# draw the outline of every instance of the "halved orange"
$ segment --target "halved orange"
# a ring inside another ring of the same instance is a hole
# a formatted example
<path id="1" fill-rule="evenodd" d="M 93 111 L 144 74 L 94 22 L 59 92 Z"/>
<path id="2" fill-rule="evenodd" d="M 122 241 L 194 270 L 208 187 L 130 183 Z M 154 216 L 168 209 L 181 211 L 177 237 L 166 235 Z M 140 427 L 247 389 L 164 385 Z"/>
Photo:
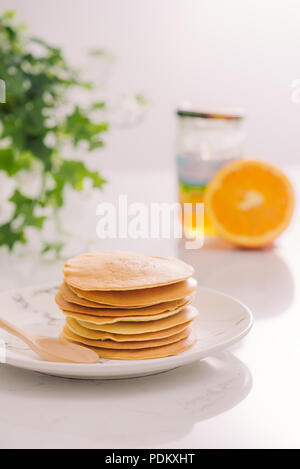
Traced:
<path id="1" fill-rule="evenodd" d="M 261 247 L 269 244 L 283 232 L 290 222 L 294 208 L 294 194 L 292 186 L 286 175 L 278 168 L 268 163 L 254 160 L 238 160 L 223 167 L 215 176 L 210 183 L 205 194 L 205 208 L 217 232 L 225 239 L 237 245 L 248 247 Z"/>

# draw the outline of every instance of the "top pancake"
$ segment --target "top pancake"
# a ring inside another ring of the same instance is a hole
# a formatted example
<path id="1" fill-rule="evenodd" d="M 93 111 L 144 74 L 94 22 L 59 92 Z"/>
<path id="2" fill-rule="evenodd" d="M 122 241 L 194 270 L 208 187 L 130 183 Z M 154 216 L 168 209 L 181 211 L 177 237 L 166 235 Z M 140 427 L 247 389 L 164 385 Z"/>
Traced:
<path id="1" fill-rule="evenodd" d="M 77 256 L 67 261 L 64 266 L 64 277 L 67 284 L 82 291 L 110 291 L 133 290 L 156 287 L 176 283 L 191 277 L 193 273 L 193 268 L 189 265 L 178 259 L 147 256 L 127 252 L 115 251 L 104 251 L 96 253 L 88 253 Z"/>

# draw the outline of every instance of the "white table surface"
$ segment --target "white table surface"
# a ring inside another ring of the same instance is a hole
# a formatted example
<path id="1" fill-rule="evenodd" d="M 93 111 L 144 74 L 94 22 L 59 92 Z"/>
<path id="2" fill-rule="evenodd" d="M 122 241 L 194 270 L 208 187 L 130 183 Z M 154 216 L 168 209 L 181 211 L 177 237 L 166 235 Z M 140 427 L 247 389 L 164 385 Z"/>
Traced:
<path id="1" fill-rule="evenodd" d="M 296 213 L 291 226 L 273 248 L 262 251 L 237 250 L 219 241 L 208 244 L 200 250 L 186 250 L 183 244 L 175 240 L 97 240 L 95 233 L 96 219 L 95 208 L 98 201 L 113 200 L 117 192 L 129 194 L 129 201 L 171 201 L 176 199 L 174 174 L 166 172 L 108 174 L 111 183 L 104 193 L 93 196 L 72 197 L 65 219 L 73 231 L 93 239 L 92 249 L 123 249 L 169 256 L 178 256 L 193 264 L 200 284 L 234 296 L 252 308 L 255 320 L 254 328 L 244 340 L 230 349 L 206 360 L 155 376 L 117 381 L 80 381 L 58 378 L 25 371 L 2 364 L 0 368 L 0 448 L 7 448 L 219 448 L 300 448 L 300 281 L 299 218 Z M 60 281 L 62 262 L 43 261 L 31 251 L 12 255 L 1 250 L 0 255 L 0 269 L 1 291 L 29 285 Z M 288 172 L 296 186 L 300 172 L 295 168 L 289 168 Z M 71 249 L 78 250 L 80 246 L 75 244 Z"/>

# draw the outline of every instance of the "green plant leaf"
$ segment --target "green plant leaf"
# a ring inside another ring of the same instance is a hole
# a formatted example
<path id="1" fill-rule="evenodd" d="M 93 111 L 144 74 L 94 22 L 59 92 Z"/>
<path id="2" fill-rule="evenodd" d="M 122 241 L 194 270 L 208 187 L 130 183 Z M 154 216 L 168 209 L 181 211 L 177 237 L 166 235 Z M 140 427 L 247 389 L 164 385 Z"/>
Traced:
<path id="1" fill-rule="evenodd" d="M 0 226 L 0 245 L 6 245 L 10 251 L 11 250 L 12 250 L 14 246 L 17 242 L 26 243 L 26 238 L 23 229 L 15 230 L 12 227 L 11 222 L 1 225 Z"/>
<path id="2" fill-rule="evenodd" d="M 65 133 L 71 137 L 75 148 L 81 142 L 87 142 L 89 145 L 89 150 L 91 151 L 96 148 L 103 146 L 103 141 L 99 138 L 99 134 L 108 130 L 109 126 L 107 122 L 94 123 L 84 110 L 78 106 L 76 106 L 73 112 L 67 116 L 65 129 Z"/>
<path id="3" fill-rule="evenodd" d="M 83 189 L 83 183 L 86 178 L 90 179 L 93 183 L 93 187 L 101 189 L 107 180 L 103 179 L 99 173 L 95 171 L 90 171 L 81 161 L 73 160 L 64 160 L 55 176 L 59 179 L 66 181 L 75 189 L 79 191 Z"/>
<path id="4" fill-rule="evenodd" d="M 34 213 L 35 209 L 39 202 L 35 199 L 32 199 L 23 195 L 17 188 L 13 195 L 8 199 L 15 204 L 15 211 L 13 216 L 13 220 L 19 219 L 21 227 L 32 226 L 36 228 L 41 229 L 46 218 L 45 216 L 36 216 Z"/>
<path id="5" fill-rule="evenodd" d="M 43 248 L 41 252 L 41 254 L 45 254 L 51 252 L 53 252 L 55 256 L 55 257 L 59 257 L 64 246 L 64 243 L 60 242 L 54 242 L 50 243 L 45 243 Z"/>

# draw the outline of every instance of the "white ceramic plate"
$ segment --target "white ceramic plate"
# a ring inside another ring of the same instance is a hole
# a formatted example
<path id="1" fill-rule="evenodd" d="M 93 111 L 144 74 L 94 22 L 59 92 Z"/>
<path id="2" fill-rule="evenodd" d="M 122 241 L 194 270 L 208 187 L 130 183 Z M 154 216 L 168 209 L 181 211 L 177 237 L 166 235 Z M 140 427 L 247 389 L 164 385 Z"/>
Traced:
<path id="1" fill-rule="evenodd" d="M 12 366 L 57 376 L 82 379 L 111 379 L 142 376 L 166 371 L 207 357 L 225 348 L 238 341 L 248 333 L 251 328 L 253 320 L 252 315 L 247 307 L 233 298 L 215 291 L 200 288 L 198 292 L 195 306 L 199 309 L 200 314 L 195 323 L 197 342 L 193 347 L 180 355 L 157 359 L 139 360 L 116 360 L 100 359 L 98 364 L 87 365 L 79 364 L 58 363 L 43 361 L 22 342 L 5 332 L 0 330 L 0 361 Z M 1 316 L 33 332 L 54 337 L 58 336 L 65 319 L 53 300 L 57 290 L 57 286 L 35 286 L 0 294 Z"/>

